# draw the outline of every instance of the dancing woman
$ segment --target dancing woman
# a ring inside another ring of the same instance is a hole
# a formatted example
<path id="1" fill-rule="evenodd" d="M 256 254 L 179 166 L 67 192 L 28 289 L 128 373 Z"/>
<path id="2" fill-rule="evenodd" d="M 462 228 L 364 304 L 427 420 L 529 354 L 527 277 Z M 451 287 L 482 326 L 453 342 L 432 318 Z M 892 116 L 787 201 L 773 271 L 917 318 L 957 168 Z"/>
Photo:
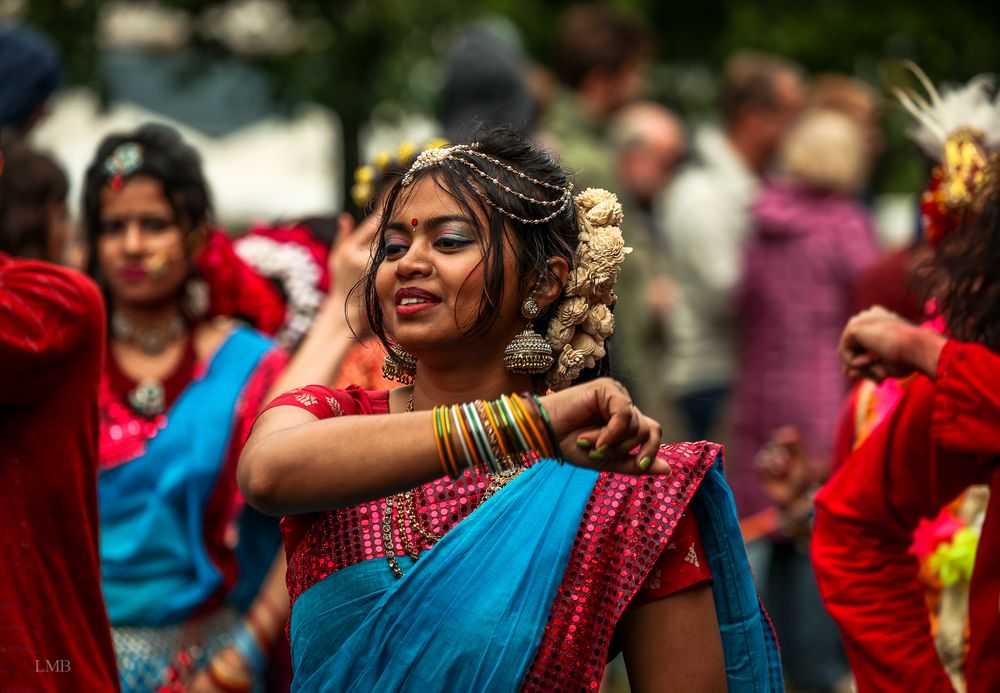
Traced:
<path id="1" fill-rule="evenodd" d="M 841 628 L 859 691 L 966 691 L 978 693 L 1000 690 L 1000 660 L 995 656 L 1000 627 L 997 603 L 1000 592 L 1000 555 L 995 550 L 1000 534 L 997 410 L 997 354 L 1000 350 L 1000 198 L 995 187 L 1000 175 L 998 150 L 1000 105 L 991 82 L 980 77 L 939 95 L 924 77 L 931 99 L 919 99 L 920 108 L 904 93 L 900 98 L 918 117 L 914 137 L 938 163 L 922 198 L 925 230 L 935 252 L 930 264 L 945 337 L 915 328 L 880 308 L 864 312 L 849 322 L 841 342 L 841 355 L 850 373 L 887 380 L 854 417 L 862 430 L 851 445 L 839 445 L 845 456 L 839 470 L 817 495 L 812 552 L 819 587 L 828 609 Z M 968 595 L 947 605 L 968 614 L 968 628 L 961 622 L 956 648 L 938 633 L 938 649 L 932 632 L 913 533 L 923 519 L 930 520 L 973 484 L 990 486 L 989 500 L 980 494 L 985 511 L 972 526 L 982 523 L 975 556 L 975 542 L 950 561 L 954 580 L 937 579 L 946 588 L 968 580 Z"/>
<path id="2" fill-rule="evenodd" d="M 214 310 L 195 262 L 207 240 L 212 213 L 211 199 L 198 154 L 169 128 L 149 124 L 132 133 L 108 136 L 100 145 L 85 180 L 84 218 L 90 242 L 91 272 L 102 286 L 109 313 L 109 344 L 100 394 L 100 471 L 98 480 L 103 588 L 112 626 L 123 690 L 249 691 L 262 684 L 269 645 L 279 633 L 288 613 L 283 584 L 284 563 L 277 524 L 244 504 L 236 487 L 236 462 L 255 415 L 271 396 L 303 382 L 329 382 L 350 340 L 341 296 L 322 308 L 312 332 L 291 362 L 266 336 L 228 317 L 208 318 Z M 242 295 L 240 305 L 254 306 L 253 296 Z"/>
<path id="3" fill-rule="evenodd" d="M 612 194 L 590 189 L 574 197 L 567 176 L 550 157 L 510 132 L 496 130 L 472 144 L 426 150 L 388 194 L 365 290 L 370 326 L 388 347 L 387 370 L 409 385 L 382 393 L 308 386 L 280 396 L 258 418 L 239 464 L 240 485 L 249 502 L 265 512 L 284 515 L 295 691 L 597 689 L 609 654 L 623 650 L 633 690 L 780 690 L 781 680 L 771 633 L 752 586 L 729 492 L 719 472 L 721 448 L 708 442 L 659 447 L 660 426 L 637 410 L 622 387 L 608 378 L 589 379 L 602 363 L 613 327 L 612 290 L 625 254 L 620 207 Z"/>

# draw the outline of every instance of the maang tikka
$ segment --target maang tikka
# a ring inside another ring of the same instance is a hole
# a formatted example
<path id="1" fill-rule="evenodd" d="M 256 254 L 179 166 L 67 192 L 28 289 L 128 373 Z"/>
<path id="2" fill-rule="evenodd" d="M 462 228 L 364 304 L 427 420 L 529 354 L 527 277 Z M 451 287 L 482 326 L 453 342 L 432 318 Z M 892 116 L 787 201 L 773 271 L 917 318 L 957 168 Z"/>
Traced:
<path id="1" fill-rule="evenodd" d="M 528 321 L 524 330 L 517 334 L 505 350 L 504 363 L 505 368 L 512 373 L 521 374 L 538 375 L 546 373 L 551 367 L 554 361 L 552 347 L 544 338 L 533 329 L 532 321 L 540 315 L 541 309 L 536 300 L 534 293 L 523 302 L 521 312 L 523 317 Z"/>
<path id="2" fill-rule="evenodd" d="M 404 385 L 413 384 L 417 361 L 414 356 L 397 345 L 392 345 L 389 352 L 385 355 L 382 367 L 382 375 L 387 380 L 394 380 Z"/>

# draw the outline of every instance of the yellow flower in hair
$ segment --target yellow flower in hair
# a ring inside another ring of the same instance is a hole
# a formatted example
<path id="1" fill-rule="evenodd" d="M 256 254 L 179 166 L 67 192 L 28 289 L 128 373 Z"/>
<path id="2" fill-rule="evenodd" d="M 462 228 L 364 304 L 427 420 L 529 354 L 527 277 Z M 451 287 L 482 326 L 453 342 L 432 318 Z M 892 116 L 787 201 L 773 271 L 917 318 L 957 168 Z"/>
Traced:
<path id="1" fill-rule="evenodd" d="M 431 140 L 426 143 L 425 149 L 435 149 L 447 146 L 451 143 L 447 139 L 442 137 L 438 137 Z"/>
<path id="2" fill-rule="evenodd" d="M 398 147 L 397 154 L 397 158 L 402 165 L 405 165 L 409 164 L 417 153 L 416 146 L 410 142 L 404 142 Z"/>

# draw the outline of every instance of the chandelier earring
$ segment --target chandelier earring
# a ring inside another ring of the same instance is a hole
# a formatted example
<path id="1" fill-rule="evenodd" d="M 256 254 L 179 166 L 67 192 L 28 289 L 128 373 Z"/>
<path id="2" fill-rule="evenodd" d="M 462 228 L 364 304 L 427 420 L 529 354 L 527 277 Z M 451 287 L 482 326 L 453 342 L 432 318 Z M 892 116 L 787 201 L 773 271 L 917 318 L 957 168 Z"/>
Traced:
<path id="1" fill-rule="evenodd" d="M 505 350 L 504 365 L 507 370 L 516 374 L 540 375 L 546 373 L 551 367 L 554 361 L 552 348 L 545 338 L 534 330 L 533 322 L 541 312 L 541 308 L 535 299 L 535 292 L 523 302 L 521 311 L 522 315 L 527 321 L 526 328 L 516 335 Z"/>
<path id="2" fill-rule="evenodd" d="M 389 352 L 385 355 L 382 367 L 382 375 L 387 380 L 394 380 L 404 385 L 413 384 L 417 361 L 415 357 L 398 345 L 391 345 Z"/>

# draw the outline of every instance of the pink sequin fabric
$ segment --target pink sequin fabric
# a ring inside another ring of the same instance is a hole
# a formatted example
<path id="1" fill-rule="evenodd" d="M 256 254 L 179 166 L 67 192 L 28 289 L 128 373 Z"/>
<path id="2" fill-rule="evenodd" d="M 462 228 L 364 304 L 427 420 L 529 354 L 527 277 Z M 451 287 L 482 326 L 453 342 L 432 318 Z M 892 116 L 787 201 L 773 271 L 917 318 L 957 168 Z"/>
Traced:
<path id="1" fill-rule="evenodd" d="M 614 628 L 661 554 L 703 476 L 722 449 L 718 444 L 699 442 L 661 446 L 658 457 L 668 460 L 674 471 L 673 477 L 601 474 L 587 505 L 563 579 L 552 607 L 545 632 L 523 686 L 523 690 L 552 692 L 563 691 L 598 690 L 607 660 L 609 645 Z"/>
<path id="2" fill-rule="evenodd" d="M 289 558 L 287 581 L 290 596 L 293 602 L 305 590 L 336 571 L 366 560 L 386 557 L 387 551 L 382 536 L 381 525 L 385 510 L 385 498 L 319 514 Z M 468 473 L 454 482 L 447 476 L 419 487 L 413 494 L 418 521 L 433 534 L 444 535 L 478 506 L 489 483 L 488 476 Z M 402 524 L 412 545 L 421 553 L 432 546 L 404 516 Z M 405 555 L 404 544 L 395 520 L 392 524 L 393 545 L 390 549 L 395 556 Z M 384 570 L 391 570 L 387 562 Z"/>

